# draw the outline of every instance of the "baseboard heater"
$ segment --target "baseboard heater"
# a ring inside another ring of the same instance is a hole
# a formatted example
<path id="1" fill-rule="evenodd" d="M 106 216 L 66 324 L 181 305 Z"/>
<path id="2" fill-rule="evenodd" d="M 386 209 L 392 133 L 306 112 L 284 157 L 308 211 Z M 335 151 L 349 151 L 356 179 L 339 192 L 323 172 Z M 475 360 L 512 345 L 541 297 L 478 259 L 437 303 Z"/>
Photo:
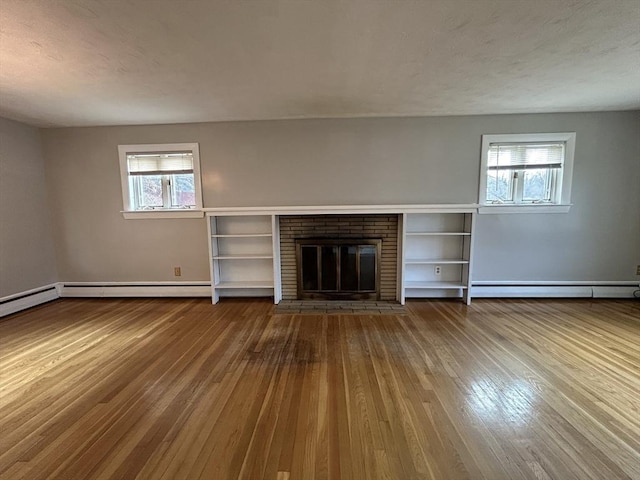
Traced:
<path id="1" fill-rule="evenodd" d="M 211 287 L 209 282 L 162 283 L 147 282 L 141 283 L 128 283 L 124 282 L 120 283 L 64 283 L 60 284 L 60 297 L 211 297 Z"/>
<path id="2" fill-rule="evenodd" d="M 472 297 L 483 298 L 602 298 L 634 298 L 634 292 L 640 288 L 638 283 L 630 282 L 555 282 L 525 283 L 473 282 L 472 287 Z"/>
<path id="3" fill-rule="evenodd" d="M 46 286 L 22 292 L 17 294 L 4 297 L 0 299 L 0 317 L 2 317 L 32 307 L 55 300 L 59 298 L 59 294 L 56 283 Z"/>

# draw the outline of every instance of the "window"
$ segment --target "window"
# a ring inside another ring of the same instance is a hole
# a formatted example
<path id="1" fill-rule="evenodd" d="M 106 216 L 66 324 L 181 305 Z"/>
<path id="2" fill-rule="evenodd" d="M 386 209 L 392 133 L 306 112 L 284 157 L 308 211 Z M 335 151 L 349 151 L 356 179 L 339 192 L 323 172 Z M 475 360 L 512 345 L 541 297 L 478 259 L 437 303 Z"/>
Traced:
<path id="1" fill-rule="evenodd" d="M 575 133 L 553 133 L 549 134 L 527 134 L 483 135 L 482 142 L 480 196 L 481 213 L 535 212 L 567 212 L 570 205 L 570 195 L 575 139 Z"/>
<path id="2" fill-rule="evenodd" d="M 119 151 L 125 218 L 182 217 L 201 217 L 202 201 L 200 184 L 199 153 L 198 143 L 181 144 L 119 145 Z"/>

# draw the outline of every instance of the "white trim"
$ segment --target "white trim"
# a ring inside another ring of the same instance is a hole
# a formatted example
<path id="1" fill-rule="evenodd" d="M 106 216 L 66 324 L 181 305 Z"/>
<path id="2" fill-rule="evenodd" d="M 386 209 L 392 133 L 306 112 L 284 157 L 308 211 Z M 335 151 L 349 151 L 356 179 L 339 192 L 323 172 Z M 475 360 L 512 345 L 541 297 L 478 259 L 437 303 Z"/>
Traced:
<path id="1" fill-rule="evenodd" d="M 546 282 L 540 281 L 518 282 L 514 281 L 500 282 L 483 281 L 485 282 L 473 282 L 472 293 L 473 297 L 486 298 L 568 298 L 572 297 L 591 298 L 634 298 L 634 292 L 640 290 L 640 283 L 631 281 L 556 281 Z"/>
<path id="2" fill-rule="evenodd" d="M 210 282 L 195 281 L 193 282 L 61 282 L 61 297 L 211 297 L 211 289 Z"/>
<path id="3" fill-rule="evenodd" d="M 399 301 L 401 305 L 405 305 L 406 299 L 405 295 L 404 278 L 406 267 L 406 247 L 405 245 L 407 225 L 407 214 L 403 213 L 398 216 L 397 252 L 397 288 L 396 297 Z"/>
<path id="4" fill-rule="evenodd" d="M 56 283 L 44 286 L 0 298 L 0 317 L 2 317 L 29 308 L 57 299 L 59 295 Z"/>
<path id="5" fill-rule="evenodd" d="M 201 182 L 199 143 L 192 143 L 141 144 L 118 145 L 119 160 L 123 203 L 123 215 L 125 219 L 174 218 L 197 218 L 202 217 L 203 200 Z M 165 209 L 138 211 L 132 208 L 129 187 L 129 178 L 127 160 L 127 154 L 132 153 L 169 152 L 172 151 L 191 151 L 193 155 L 193 167 L 195 194 L 195 209 L 191 210 L 171 210 Z"/>
<path id="6" fill-rule="evenodd" d="M 589 280 L 587 281 L 561 280 L 543 281 L 539 280 L 533 281 L 489 281 L 491 280 L 477 281 L 473 280 L 472 284 L 474 287 L 479 286 L 586 286 L 639 286 L 640 282 L 631 280 L 617 281 L 610 280 L 604 281 Z"/>
<path id="7" fill-rule="evenodd" d="M 203 218 L 205 213 L 201 210 L 189 209 L 182 209 L 178 210 L 167 210 L 145 211 L 121 211 L 125 219 L 148 219 L 171 218 Z"/>
<path id="8" fill-rule="evenodd" d="M 228 207 L 202 208 L 207 216 L 272 215 L 307 215 L 330 214 L 392 214 L 415 213 L 470 213 L 478 209 L 478 204 L 403 204 L 399 205 L 335 205 L 313 206 L 277 206 L 255 207 Z"/>
<path id="9" fill-rule="evenodd" d="M 277 304 L 282 300 L 282 279 L 281 268 L 280 245 L 280 239 L 279 216 L 275 215 L 271 215 L 272 233 L 272 257 L 273 267 L 274 289 L 273 288 L 274 303 Z"/>
<path id="10" fill-rule="evenodd" d="M 488 134 L 482 135 L 480 170 L 480 178 L 478 195 L 479 213 L 567 213 L 571 204 L 571 192 L 576 136 L 576 132 L 564 132 L 560 133 L 536 133 L 514 134 Z M 488 153 L 491 143 L 517 142 L 565 142 L 565 157 L 562 167 L 559 172 L 560 177 L 557 182 L 560 186 L 560 196 L 553 205 L 534 205 L 528 204 L 506 205 L 492 205 L 486 203 L 487 175 Z M 555 207 L 566 207 L 546 211 L 537 209 L 543 207 L 551 208 Z M 509 209 L 502 211 L 498 210 L 484 211 L 484 208 Z"/>

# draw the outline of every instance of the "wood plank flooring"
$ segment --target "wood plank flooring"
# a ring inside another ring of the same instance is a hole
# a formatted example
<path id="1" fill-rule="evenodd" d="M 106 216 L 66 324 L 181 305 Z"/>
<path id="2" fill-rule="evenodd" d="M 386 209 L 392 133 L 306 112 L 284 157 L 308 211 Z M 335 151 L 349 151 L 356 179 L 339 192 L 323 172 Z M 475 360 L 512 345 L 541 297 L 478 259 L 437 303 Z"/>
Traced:
<path id="1" fill-rule="evenodd" d="M 445 301 L 408 302 L 407 314 L 345 315 L 276 314 L 268 300 L 225 300 L 213 307 L 207 299 L 64 299 L 0 320 L 0 479 L 271 479 L 275 480 L 366 479 L 563 479 L 640 479 L 640 303 L 635 301 L 475 300 L 471 306 Z"/>

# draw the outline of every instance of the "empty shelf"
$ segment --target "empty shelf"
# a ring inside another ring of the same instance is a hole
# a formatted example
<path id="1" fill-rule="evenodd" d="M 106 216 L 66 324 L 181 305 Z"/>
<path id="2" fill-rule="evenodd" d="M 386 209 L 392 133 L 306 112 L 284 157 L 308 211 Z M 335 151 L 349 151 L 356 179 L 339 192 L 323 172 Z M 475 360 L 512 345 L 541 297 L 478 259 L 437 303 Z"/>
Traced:
<path id="1" fill-rule="evenodd" d="M 222 255 L 214 256 L 213 259 L 220 260 L 230 260 L 245 259 L 249 260 L 256 259 L 273 259 L 273 255 L 269 254 L 236 254 L 232 255 Z"/>
<path id="2" fill-rule="evenodd" d="M 467 286 L 455 281 L 450 282 L 444 281 L 406 281 L 404 284 L 405 290 L 408 289 L 466 289 Z"/>
<path id="3" fill-rule="evenodd" d="M 214 285 L 214 289 L 240 289 L 263 288 L 269 288 L 273 289 L 274 285 L 273 281 L 261 280 L 257 280 L 255 281 L 224 281 Z"/>

